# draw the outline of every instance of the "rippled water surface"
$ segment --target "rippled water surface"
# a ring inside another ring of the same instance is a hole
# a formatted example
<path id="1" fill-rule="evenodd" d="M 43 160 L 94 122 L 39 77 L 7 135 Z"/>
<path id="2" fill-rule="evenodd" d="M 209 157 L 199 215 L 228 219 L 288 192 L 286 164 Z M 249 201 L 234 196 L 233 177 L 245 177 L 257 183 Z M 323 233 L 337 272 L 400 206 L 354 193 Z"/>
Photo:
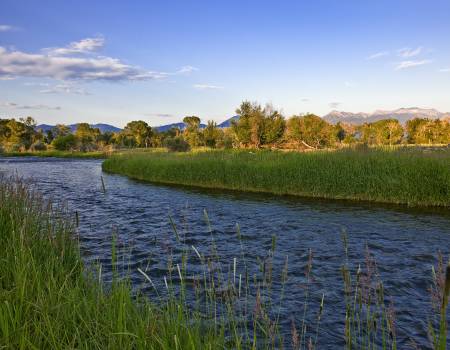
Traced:
<path id="1" fill-rule="evenodd" d="M 74 160 L 31 158 L 0 158 L 0 173 L 16 173 L 26 178 L 31 178 L 41 193 L 59 202 L 66 201 L 70 209 L 79 213 L 80 224 L 79 231 L 83 254 L 86 261 L 110 262 L 111 232 L 117 232 L 119 246 L 132 247 L 128 262 L 135 286 L 144 286 L 143 276 L 136 271 L 137 267 L 145 265 L 158 288 L 163 286 L 161 281 L 167 267 L 167 256 L 177 253 L 175 238 L 169 219 L 170 214 L 188 244 L 198 247 L 201 253 L 206 253 L 211 238 L 203 213 L 207 209 L 221 257 L 231 262 L 241 254 L 236 232 L 236 223 L 240 224 L 245 250 L 250 263 L 256 263 L 258 258 L 266 256 L 271 246 L 272 236 L 276 236 L 277 245 L 274 271 L 281 271 L 285 257 L 289 256 L 289 274 L 281 316 L 284 334 L 289 338 L 291 319 L 301 320 L 303 311 L 305 270 L 309 248 L 313 253 L 313 284 L 311 308 L 317 311 L 322 293 L 325 293 L 325 307 L 320 333 L 319 348 L 340 348 L 343 343 L 343 322 L 345 310 L 342 300 L 343 285 L 340 269 L 344 261 L 344 251 L 340 233 L 345 227 L 349 238 L 349 264 L 355 268 L 363 262 L 366 244 L 376 259 L 379 271 L 384 282 L 387 296 L 395 307 L 400 348 L 408 348 L 409 339 L 414 339 L 419 346 L 428 347 L 426 327 L 430 304 L 428 289 L 431 283 L 431 265 L 436 263 L 436 253 L 440 250 L 447 258 L 450 251 L 450 213 L 446 210 L 421 210 L 396 207 L 333 201 L 318 201 L 261 195 L 199 190 L 177 187 L 168 187 L 142 183 L 120 176 L 101 173 L 101 160 Z M 102 192 L 100 176 L 104 177 L 107 192 Z"/>

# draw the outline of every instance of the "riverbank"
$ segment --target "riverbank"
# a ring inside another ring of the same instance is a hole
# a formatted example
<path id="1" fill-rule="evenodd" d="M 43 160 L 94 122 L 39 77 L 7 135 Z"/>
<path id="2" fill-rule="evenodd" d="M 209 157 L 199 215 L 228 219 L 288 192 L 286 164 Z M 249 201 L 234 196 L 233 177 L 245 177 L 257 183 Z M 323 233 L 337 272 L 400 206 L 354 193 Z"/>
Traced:
<path id="1" fill-rule="evenodd" d="M 179 298 L 168 298 L 163 302 L 153 303 L 136 291 L 132 291 L 130 280 L 117 277 L 103 287 L 101 269 L 95 273 L 86 268 L 82 262 L 73 220 L 69 220 L 68 213 L 52 209 L 44 199 L 18 180 L 8 180 L 0 178 L 0 245 L 3 249 L 0 262 L 0 348 L 15 349 L 182 349 L 215 349 L 224 348 L 225 340 L 223 329 L 219 323 L 204 324 L 199 316 L 188 310 Z M 113 245 L 113 266 L 115 266 L 114 256 L 117 252 Z M 143 272 L 143 281 L 147 275 Z M 113 269 L 113 276 L 118 272 Z"/>
<path id="2" fill-rule="evenodd" d="M 22 152 L 12 152 L 0 153 L 1 157 L 45 157 L 68 158 L 72 158 L 95 159 L 103 159 L 107 158 L 110 154 L 105 152 L 97 151 L 89 152 L 85 152 L 73 151 L 75 152 L 68 151 L 64 151 L 50 150 L 48 151 L 44 151 Z"/>
<path id="3" fill-rule="evenodd" d="M 129 153 L 125 155 L 115 155 L 105 161 L 101 167 L 107 172 L 121 174 L 135 179 L 164 184 L 176 184 L 209 188 L 270 193 L 280 195 L 289 195 L 319 198 L 357 200 L 385 203 L 405 204 L 411 206 L 450 206 L 450 149 L 429 150 L 407 149 L 385 149 L 322 151 L 303 153 L 268 151 L 212 151 L 191 153 Z"/>

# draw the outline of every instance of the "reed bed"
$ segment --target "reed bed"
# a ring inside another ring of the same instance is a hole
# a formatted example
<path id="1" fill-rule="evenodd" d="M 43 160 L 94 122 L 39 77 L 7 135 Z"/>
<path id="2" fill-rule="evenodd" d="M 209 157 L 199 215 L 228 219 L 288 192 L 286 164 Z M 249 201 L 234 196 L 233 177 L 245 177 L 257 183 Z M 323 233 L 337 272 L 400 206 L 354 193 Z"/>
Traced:
<path id="1" fill-rule="evenodd" d="M 450 150 L 446 148 L 431 150 L 386 148 L 382 149 L 349 149 L 337 151 L 322 151 L 302 153 L 271 151 L 212 151 L 192 153 L 157 153 L 117 155 L 105 160 L 102 167 L 104 171 L 125 175 L 136 179 L 165 184 L 174 184 L 212 188 L 322 198 L 356 200 L 403 204 L 411 206 L 450 206 Z"/>
<path id="2" fill-rule="evenodd" d="M 167 269 L 161 281 L 155 279 L 147 265 L 136 266 L 126 263 L 127 248 L 117 244 L 117 236 L 112 234 L 111 262 L 105 266 L 99 265 L 85 266 L 82 261 L 76 230 L 79 220 L 63 208 L 57 208 L 20 180 L 0 178 L 0 245 L 3 249 L 0 259 L 0 348 L 13 349 L 234 349 L 320 349 L 321 323 L 327 303 L 325 294 L 320 296 L 320 305 L 313 305 L 312 290 L 313 252 L 309 251 L 305 269 L 303 310 L 295 310 L 302 316 L 292 321 L 292 329 L 288 335 L 281 329 L 283 300 L 286 293 L 285 286 L 289 278 L 289 259 L 278 252 L 275 235 L 265 256 L 258 257 L 256 264 L 254 257 L 247 256 L 243 237 L 237 225 L 235 237 L 241 248 L 231 262 L 221 259 L 214 232 L 206 210 L 204 216 L 210 238 L 207 247 L 197 247 L 188 242 L 185 231 L 169 216 L 177 249 L 169 255 Z M 342 293 L 346 306 L 342 340 L 347 349 L 397 349 L 394 308 L 385 300 L 383 287 L 373 259 L 367 250 L 365 267 L 356 269 L 348 264 L 348 259 L 344 258 L 342 269 L 344 285 Z M 447 329 L 446 311 L 450 286 L 450 266 L 445 269 L 442 256 L 433 274 L 432 295 L 436 305 L 432 310 L 428 330 L 434 349 L 445 349 Z M 140 287 L 131 284 L 131 272 L 137 272 L 141 282 Z M 347 236 L 343 234 L 344 257 L 348 255 Z M 197 264 L 190 264 L 195 259 Z"/>

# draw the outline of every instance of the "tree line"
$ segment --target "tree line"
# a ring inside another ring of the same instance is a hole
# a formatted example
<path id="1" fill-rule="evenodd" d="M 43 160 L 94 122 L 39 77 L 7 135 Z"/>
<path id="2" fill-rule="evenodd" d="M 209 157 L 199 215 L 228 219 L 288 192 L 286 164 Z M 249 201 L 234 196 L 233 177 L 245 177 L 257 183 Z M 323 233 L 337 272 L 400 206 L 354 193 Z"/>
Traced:
<path id="1" fill-rule="evenodd" d="M 314 114 L 295 115 L 287 119 L 270 105 L 262 106 L 260 104 L 244 101 L 236 111 L 240 119 L 232 120 L 230 128 L 219 128 L 214 121 L 209 121 L 204 128 L 200 128 L 200 118 L 196 116 L 186 116 L 183 120 L 185 126 L 183 130 L 176 128 L 161 132 L 141 120 L 129 122 L 121 132 L 102 132 L 86 123 L 79 123 L 73 133 L 67 125 L 59 124 L 46 132 L 37 128 L 35 120 L 30 117 L 17 119 L 0 119 L 0 152 L 40 151 L 51 149 L 66 151 L 80 151 L 111 150 L 115 148 L 149 148 L 166 147 L 173 151 L 185 151 L 194 147 L 229 148 L 313 149 L 330 148 L 351 144 L 384 145 L 413 144 L 450 144 L 450 124 L 448 120 L 434 120 L 423 118 L 416 118 L 408 121 L 404 127 L 394 118 L 358 125 L 339 123 L 333 125 Z"/>

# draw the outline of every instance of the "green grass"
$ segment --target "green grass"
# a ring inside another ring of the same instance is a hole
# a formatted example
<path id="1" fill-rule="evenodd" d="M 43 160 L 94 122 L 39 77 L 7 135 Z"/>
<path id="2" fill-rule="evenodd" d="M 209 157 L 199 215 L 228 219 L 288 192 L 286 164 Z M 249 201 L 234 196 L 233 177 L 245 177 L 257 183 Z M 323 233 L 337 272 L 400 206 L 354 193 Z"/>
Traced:
<path id="1" fill-rule="evenodd" d="M 42 157 L 47 157 L 70 158 L 75 158 L 96 159 L 100 159 L 107 158 L 108 154 L 104 152 L 99 151 L 85 152 L 73 151 L 75 152 L 67 151 L 48 150 L 48 151 L 11 152 L 0 153 L 0 156 L 7 157 L 25 157 L 29 156 Z"/>
<path id="2" fill-rule="evenodd" d="M 395 149 L 380 149 L 329 151 L 322 151 L 303 153 L 268 151 L 216 151 L 189 153 L 156 153 L 116 155 L 103 162 L 103 171 L 125 175 L 135 179 L 164 184 L 176 184 L 203 187 L 310 197 L 357 200 L 403 204 L 414 206 L 450 206 L 450 149 L 419 149 L 415 148 Z"/>
<path id="3" fill-rule="evenodd" d="M 222 349 L 225 342 L 222 328 L 200 322 L 200 318 L 189 311 L 174 298 L 156 305 L 140 295 L 132 294 L 129 281 L 116 279 L 106 291 L 84 267 L 80 257 L 78 243 L 73 235 L 74 229 L 62 212 L 52 210 L 35 192 L 30 192 L 28 187 L 16 181 L 0 180 L 0 246 L 2 250 L 0 258 L 0 349 L 182 349 Z"/>

